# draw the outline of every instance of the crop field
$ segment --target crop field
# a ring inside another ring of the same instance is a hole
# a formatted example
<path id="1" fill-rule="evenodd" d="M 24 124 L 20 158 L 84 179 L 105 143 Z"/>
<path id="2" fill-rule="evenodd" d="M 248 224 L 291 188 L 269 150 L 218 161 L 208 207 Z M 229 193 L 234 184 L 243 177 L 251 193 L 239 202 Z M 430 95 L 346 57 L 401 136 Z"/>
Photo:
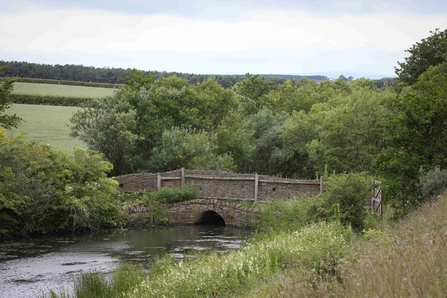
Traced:
<path id="1" fill-rule="evenodd" d="M 16 136 L 23 132 L 27 133 L 23 138 L 26 140 L 33 140 L 52 145 L 55 148 L 63 150 L 72 153 L 75 147 L 86 147 L 85 143 L 78 139 L 71 138 L 70 135 L 69 120 L 74 112 L 75 112 L 80 108 L 76 107 L 55 106 L 37 105 L 15 104 L 5 112 L 10 115 L 15 114 L 25 120 L 19 125 L 18 129 L 13 129 L 7 132 L 9 132 L 11 136 Z"/>
<path id="2" fill-rule="evenodd" d="M 37 95 L 60 96 L 76 97 L 85 98 L 102 98 L 113 94 L 114 90 L 115 89 L 109 88 L 91 87 L 49 84 L 28 83 L 20 82 L 14 82 L 14 88 L 12 93 L 21 94 Z"/>

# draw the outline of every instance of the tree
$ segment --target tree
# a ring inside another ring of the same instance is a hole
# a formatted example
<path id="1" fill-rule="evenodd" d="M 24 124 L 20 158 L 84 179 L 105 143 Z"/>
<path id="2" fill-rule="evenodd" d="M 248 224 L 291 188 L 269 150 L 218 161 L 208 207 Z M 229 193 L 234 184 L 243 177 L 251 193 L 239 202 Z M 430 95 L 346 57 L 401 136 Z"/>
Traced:
<path id="1" fill-rule="evenodd" d="M 281 136 L 285 129 L 285 124 L 289 116 L 289 115 L 283 112 L 275 115 L 268 108 L 263 108 L 256 114 L 249 117 L 249 128 L 253 131 L 254 147 L 252 155 L 252 161 L 251 170 L 260 174 L 274 175 L 275 174 L 288 174 L 285 167 L 288 162 L 283 147 L 283 141 Z"/>
<path id="2" fill-rule="evenodd" d="M 239 111 L 228 113 L 217 128 L 217 146 L 218 144 L 217 152 L 220 156 L 226 154 L 232 156 L 234 162 L 239 172 L 246 172 L 248 165 L 252 163 L 251 157 L 254 147 L 252 144 L 252 138 L 253 132 L 248 127 L 247 121 Z"/>
<path id="3" fill-rule="evenodd" d="M 415 44 L 409 49 L 405 51 L 411 54 L 409 57 L 404 58 L 405 62 L 398 62 L 399 67 L 395 67 L 395 73 L 398 75 L 399 81 L 408 84 L 414 84 L 422 73 L 424 73 L 431 66 L 439 65 L 447 60 L 447 30 L 441 31 L 438 28 L 429 32 L 433 35 L 423 39 Z"/>
<path id="4" fill-rule="evenodd" d="M 414 84 L 403 89 L 395 101 L 393 106 L 395 117 L 387 123 L 386 151 L 380 154 L 376 161 L 377 169 L 386 181 L 388 196 L 392 198 L 395 205 L 402 214 L 419 205 L 422 201 L 418 194 L 417 183 L 421 175 L 437 166 L 443 168 L 447 167 L 447 120 L 445 116 L 447 112 L 447 61 L 437 66 L 430 66 L 426 72 L 422 73 Z"/>
<path id="5" fill-rule="evenodd" d="M 8 115 L 5 113 L 6 109 L 10 108 L 12 104 L 12 100 L 9 95 L 12 92 L 14 83 L 17 79 L 11 78 L 3 79 L 5 78 L 0 78 L 0 126 L 9 129 L 13 127 L 17 128 L 22 119 L 15 114 L 13 115 Z M 0 75 L 2 72 L 3 68 L 5 68 L 5 65 L 0 65 Z"/>
<path id="6" fill-rule="evenodd" d="M 101 155 L 78 148 L 73 155 L 55 150 L 43 143 L 22 141 L 21 137 L 12 138 L 7 135 L 4 129 L 0 127 L 0 234 L 25 234 L 33 232 L 45 232 L 63 229 L 61 230 L 75 229 L 79 227 L 96 227 L 115 222 L 118 211 L 118 190 L 116 181 L 106 177 L 112 166 L 109 162 L 104 161 Z"/>
<path id="7" fill-rule="evenodd" d="M 90 149 L 101 152 L 107 160 L 114 165 L 111 175 L 118 175 L 126 172 L 128 165 L 126 157 L 132 154 L 138 136 L 134 133 L 136 124 L 135 117 L 135 112 L 129 104 L 125 101 L 120 100 L 120 97 L 115 96 L 104 99 L 92 100 L 87 102 L 82 109 L 73 114 L 70 121 L 73 124 L 71 128 L 71 136 L 79 138 L 85 142 Z"/>
<path id="8" fill-rule="evenodd" d="M 216 137 L 203 131 L 199 132 L 191 131 L 186 129 L 174 128 L 170 130 L 165 130 L 162 135 L 161 143 L 158 147 L 154 148 L 151 160 L 152 166 L 150 167 L 156 171 L 166 171 L 175 170 L 184 167 L 189 169 L 204 170 L 225 170 L 230 171 L 234 170 L 234 164 L 231 156 L 227 154 L 216 155 L 217 144 L 216 146 Z"/>
<path id="9" fill-rule="evenodd" d="M 243 81 L 237 83 L 233 88 L 236 93 L 241 96 L 241 105 L 243 109 L 245 114 L 249 115 L 257 113 L 263 107 L 267 106 L 266 96 L 270 89 L 270 84 L 258 75 L 252 75 L 247 72 L 246 77 Z"/>

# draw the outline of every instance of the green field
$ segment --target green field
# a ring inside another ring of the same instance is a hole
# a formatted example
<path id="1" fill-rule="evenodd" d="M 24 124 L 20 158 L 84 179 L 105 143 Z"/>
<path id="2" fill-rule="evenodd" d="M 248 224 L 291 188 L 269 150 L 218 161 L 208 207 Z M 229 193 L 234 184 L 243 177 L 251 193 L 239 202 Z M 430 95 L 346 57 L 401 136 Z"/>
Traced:
<path id="1" fill-rule="evenodd" d="M 15 114 L 25 120 L 19 125 L 18 129 L 15 129 L 8 131 L 11 136 L 16 136 L 22 132 L 28 132 L 24 137 L 25 140 L 33 140 L 49 144 L 56 148 L 72 153 L 75 147 L 86 147 L 85 143 L 78 139 L 74 139 L 69 136 L 70 130 L 68 126 L 70 122 L 69 120 L 73 113 L 80 109 L 77 107 L 53 106 L 39 105 L 15 104 L 5 112 L 8 114 Z"/>
<path id="2" fill-rule="evenodd" d="M 12 93 L 21 94 L 37 95 L 60 96 L 74 97 L 89 98 L 102 98 L 113 94 L 114 90 L 115 89 L 109 88 L 90 87 L 82 86 L 58 85 L 54 84 L 46 84 L 30 83 L 16 82 Z"/>

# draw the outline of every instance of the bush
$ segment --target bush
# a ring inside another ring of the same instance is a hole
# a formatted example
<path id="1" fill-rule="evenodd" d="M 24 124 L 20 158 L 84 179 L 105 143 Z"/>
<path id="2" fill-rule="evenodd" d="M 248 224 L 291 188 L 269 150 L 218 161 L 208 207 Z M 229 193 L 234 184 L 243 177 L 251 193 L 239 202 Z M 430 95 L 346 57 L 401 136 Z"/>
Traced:
<path id="1" fill-rule="evenodd" d="M 59 106 L 81 106 L 87 101 L 92 99 L 90 98 L 71 97 L 65 96 L 57 96 L 39 95 L 17 94 L 9 94 L 12 99 L 13 103 L 20 104 L 48 105 Z"/>
<path id="2" fill-rule="evenodd" d="M 150 196 L 152 200 L 162 203 L 173 203 L 191 200 L 198 198 L 198 191 L 195 187 L 191 186 L 181 186 L 183 187 L 171 188 L 163 187 L 156 191 L 151 193 Z"/>
<path id="3" fill-rule="evenodd" d="M 441 170 L 440 167 L 435 167 L 435 169 L 429 172 L 425 176 L 420 177 L 418 186 L 420 190 L 422 196 L 422 200 L 424 201 L 430 198 L 437 196 L 443 192 L 447 186 L 447 170 Z"/>
<path id="4" fill-rule="evenodd" d="M 17 82 L 33 83 L 46 84 L 67 85 L 78 86 L 97 87 L 104 88 L 112 88 L 117 89 L 119 88 L 123 85 L 121 84 L 104 83 L 94 82 L 72 81 L 68 80 L 59 80 L 49 79 L 29 78 L 17 78 Z"/>
<path id="5" fill-rule="evenodd" d="M 281 230 L 285 231 L 290 230 L 295 230 L 309 223 L 312 223 L 318 221 L 312 216 L 308 214 L 313 214 L 310 210 L 321 204 L 321 197 L 319 196 L 311 197 L 304 196 L 281 200 L 276 199 L 263 204 L 259 204 L 260 216 L 260 220 L 258 224 L 258 227 L 263 230 L 270 230 L 277 231 Z"/>
<path id="6" fill-rule="evenodd" d="M 325 193 L 322 195 L 324 200 L 320 209 L 319 207 L 317 214 L 320 214 L 323 218 L 340 220 L 343 225 L 351 225 L 354 230 L 358 231 L 362 231 L 367 213 L 366 201 L 371 195 L 372 184 L 365 174 L 343 174 L 332 176 L 325 182 Z"/>

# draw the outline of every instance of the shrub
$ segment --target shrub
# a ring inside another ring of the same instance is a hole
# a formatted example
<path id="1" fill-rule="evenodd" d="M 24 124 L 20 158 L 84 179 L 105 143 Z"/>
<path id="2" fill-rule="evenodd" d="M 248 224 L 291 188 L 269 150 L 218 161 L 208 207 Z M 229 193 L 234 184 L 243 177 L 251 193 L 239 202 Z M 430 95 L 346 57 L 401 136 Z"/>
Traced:
<path id="1" fill-rule="evenodd" d="M 327 219 L 339 219 L 343 225 L 351 225 L 354 230 L 361 231 L 364 227 L 364 220 L 367 214 L 366 201 L 371 194 L 372 184 L 365 174 L 342 174 L 329 177 L 325 185 L 325 193 L 322 195 L 324 199 L 321 208 L 319 208 L 316 213 Z"/>
<path id="2" fill-rule="evenodd" d="M 150 196 L 153 200 L 162 203 L 173 203 L 191 200 L 198 198 L 198 191 L 195 187 L 191 186 L 181 186 L 183 187 L 171 188 L 163 187 L 154 192 L 151 193 Z"/>
<path id="3" fill-rule="evenodd" d="M 74 97 L 64 96 L 59 96 L 39 95 L 17 94 L 11 94 L 10 96 L 12 99 L 13 103 L 20 104 L 46 105 L 59 106 L 81 106 L 87 101 L 92 100 L 89 98 Z"/>
<path id="4" fill-rule="evenodd" d="M 418 186 L 420 190 L 422 197 L 423 201 L 432 197 L 434 197 L 442 193 L 442 192 L 447 186 L 447 170 L 441 170 L 440 167 L 435 167 L 435 169 L 429 172 L 425 176 L 420 177 Z"/>
<path id="5" fill-rule="evenodd" d="M 260 212 L 260 219 L 258 227 L 264 230 L 268 229 L 277 231 L 280 230 L 294 230 L 310 223 L 317 222 L 316 218 L 312 216 L 314 213 L 308 210 L 312 210 L 321 204 L 321 196 L 311 197 L 303 196 L 282 200 L 276 199 L 263 204 L 258 205 Z"/>

